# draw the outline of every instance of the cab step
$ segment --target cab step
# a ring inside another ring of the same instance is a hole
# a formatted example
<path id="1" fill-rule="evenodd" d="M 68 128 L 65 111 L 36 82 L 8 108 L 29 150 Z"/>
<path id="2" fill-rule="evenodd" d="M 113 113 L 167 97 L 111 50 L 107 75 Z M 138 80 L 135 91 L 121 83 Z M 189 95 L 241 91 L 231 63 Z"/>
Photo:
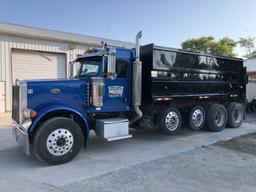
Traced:
<path id="1" fill-rule="evenodd" d="M 132 138 L 132 135 L 130 134 L 127 135 L 119 136 L 106 138 L 107 141 L 112 141 L 124 139 Z"/>

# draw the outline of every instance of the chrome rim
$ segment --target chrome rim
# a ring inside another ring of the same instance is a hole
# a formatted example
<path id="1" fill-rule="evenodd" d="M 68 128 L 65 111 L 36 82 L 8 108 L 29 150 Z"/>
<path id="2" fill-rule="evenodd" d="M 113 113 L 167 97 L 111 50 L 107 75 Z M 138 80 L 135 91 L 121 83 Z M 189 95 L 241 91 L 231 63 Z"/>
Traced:
<path id="1" fill-rule="evenodd" d="M 178 128 L 180 120 L 179 121 L 179 116 L 176 112 L 172 111 L 167 114 L 165 123 L 167 128 L 168 129 L 172 131 L 176 130 Z"/>
<path id="2" fill-rule="evenodd" d="M 201 126 L 204 120 L 204 116 L 202 110 L 198 109 L 196 109 L 192 114 L 192 121 L 194 125 L 198 127 Z"/>
<path id="3" fill-rule="evenodd" d="M 219 127 L 220 127 L 224 124 L 225 120 L 225 115 L 224 111 L 220 110 L 219 109 L 216 113 L 215 120 L 215 124 Z"/>
<path id="4" fill-rule="evenodd" d="M 55 130 L 48 136 L 47 141 L 47 148 L 50 153 L 56 156 L 64 155 L 70 151 L 73 145 L 74 139 L 72 134 L 69 130 L 61 128 Z"/>
<path id="5" fill-rule="evenodd" d="M 235 109 L 232 117 L 234 122 L 236 123 L 240 123 L 242 119 L 242 113 L 239 109 Z"/>

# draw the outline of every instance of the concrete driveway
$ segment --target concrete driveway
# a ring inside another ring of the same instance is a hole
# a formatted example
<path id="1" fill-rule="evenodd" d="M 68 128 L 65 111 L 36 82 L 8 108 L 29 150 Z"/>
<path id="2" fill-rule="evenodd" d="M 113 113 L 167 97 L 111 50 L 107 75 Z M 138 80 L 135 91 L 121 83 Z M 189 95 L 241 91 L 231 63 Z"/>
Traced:
<path id="1" fill-rule="evenodd" d="M 189 191 L 198 191 L 201 187 L 205 192 L 208 189 L 214 189 L 214 183 L 218 183 L 218 179 L 223 177 L 221 170 L 225 170 L 225 167 L 232 168 L 226 165 L 232 158 L 225 157 L 229 150 L 214 146 L 206 147 L 219 141 L 228 140 L 235 137 L 256 131 L 256 121 L 250 122 L 244 122 L 240 128 L 236 129 L 225 129 L 224 131 L 215 133 L 204 131 L 197 132 L 184 129 L 179 135 L 173 136 L 168 136 L 153 132 L 132 131 L 133 137 L 132 139 L 110 142 L 105 142 L 92 135 L 86 150 L 82 149 L 77 157 L 69 163 L 57 166 L 44 166 L 40 162 L 25 155 L 19 150 L 11 135 L 11 131 L 10 127 L 0 127 L 0 191 L 6 192 L 11 191 L 84 191 L 160 191 Z M 242 188 L 241 181 L 236 179 L 232 184 L 224 180 L 223 186 L 216 186 L 216 189 L 230 189 L 226 186 L 238 186 L 230 188 L 234 191 Z M 256 158 L 246 157 L 249 160 L 245 166 L 256 166 Z M 212 181 L 207 177 L 208 169 L 213 176 Z M 245 191 L 256 191 L 255 185 Z M 200 165 L 204 166 L 203 172 L 200 172 Z M 255 174 L 253 180 L 256 178 L 256 171 L 247 174 Z M 202 182 L 194 182 L 198 179 L 203 179 Z M 235 162 L 229 162 L 234 164 L 233 170 L 235 168 Z M 246 173 L 245 174 L 243 180 L 246 181 Z M 243 174 L 239 173 L 232 172 L 232 174 Z M 209 163 L 210 167 L 204 167 Z M 249 169 L 242 169 L 248 172 Z"/>

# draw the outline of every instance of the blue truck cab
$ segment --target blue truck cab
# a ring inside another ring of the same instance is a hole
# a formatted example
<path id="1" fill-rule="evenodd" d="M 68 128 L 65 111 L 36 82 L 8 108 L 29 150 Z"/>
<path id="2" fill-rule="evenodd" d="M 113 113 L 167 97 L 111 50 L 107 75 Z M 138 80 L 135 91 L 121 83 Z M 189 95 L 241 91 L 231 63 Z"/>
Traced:
<path id="1" fill-rule="evenodd" d="M 39 160 L 49 164 L 57 164 L 69 161 L 77 154 L 82 143 L 88 140 L 90 130 L 95 130 L 99 136 L 110 141 L 119 139 L 130 138 L 129 130 L 129 119 L 134 118 L 132 114 L 135 108 L 132 101 L 132 75 L 133 65 L 136 65 L 135 60 L 135 49 L 115 48 L 104 46 L 104 48 L 98 49 L 87 49 L 84 54 L 78 56 L 76 60 L 70 63 L 72 69 L 75 64 L 80 66 L 76 74 L 69 79 L 39 80 L 18 81 L 13 88 L 13 110 L 12 117 L 14 121 L 13 131 L 15 138 L 26 154 L 34 153 Z"/>

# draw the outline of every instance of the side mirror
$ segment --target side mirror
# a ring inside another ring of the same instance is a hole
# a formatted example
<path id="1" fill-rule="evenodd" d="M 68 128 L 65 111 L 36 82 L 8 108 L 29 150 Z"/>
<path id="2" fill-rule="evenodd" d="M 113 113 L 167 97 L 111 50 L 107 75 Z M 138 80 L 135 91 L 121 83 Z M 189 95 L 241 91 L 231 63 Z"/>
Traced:
<path id="1" fill-rule="evenodd" d="M 116 74 L 115 76 L 116 72 L 116 50 L 112 48 L 109 50 L 109 53 L 107 57 L 108 58 L 107 61 L 108 61 L 107 64 L 107 73 L 112 75 L 112 78 L 115 78 Z"/>

